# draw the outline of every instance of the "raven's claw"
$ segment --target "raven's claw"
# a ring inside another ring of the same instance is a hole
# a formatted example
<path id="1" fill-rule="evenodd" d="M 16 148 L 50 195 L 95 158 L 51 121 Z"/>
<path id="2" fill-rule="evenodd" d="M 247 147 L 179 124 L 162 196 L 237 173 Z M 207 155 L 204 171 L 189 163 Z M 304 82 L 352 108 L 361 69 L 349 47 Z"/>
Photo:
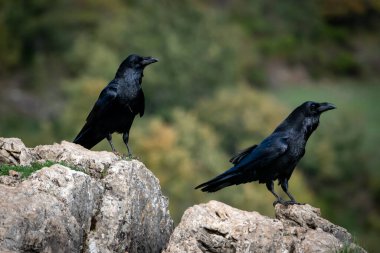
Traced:
<path id="1" fill-rule="evenodd" d="M 273 204 L 274 208 L 277 204 L 280 204 L 285 205 L 286 201 L 282 200 L 284 199 L 279 198 L 277 199 L 273 202 Z"/>
<path id="2" fill-rule="evenodd" d="M 291 205 L 303 205 L 306 203 L 300 203 L 294 200 L 288 200 L 290 201 L 286 201 L 282 204 L 286 206 Z"/>

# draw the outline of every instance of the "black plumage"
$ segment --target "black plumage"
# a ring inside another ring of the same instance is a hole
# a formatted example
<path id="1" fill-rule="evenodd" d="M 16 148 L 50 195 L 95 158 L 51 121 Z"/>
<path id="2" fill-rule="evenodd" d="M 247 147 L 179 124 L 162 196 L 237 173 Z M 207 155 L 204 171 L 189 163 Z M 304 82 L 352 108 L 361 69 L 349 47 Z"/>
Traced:
<path id="1" fill-rule="evenodd" d="M 244 150 L 240 153 L 231 158 L 230 162 L 234 163 L 234 166 L 215 178 L 196 187 L 205 192 L 214 192 L 231 185 L 237 185 L 254 181 L 259 181 L 259 183 L 265 183 L 269 191 L 276 197 L 276 201 L 272 204 L 280 203 L 285 204 L 294 204 L 298 203 L 288 190 L 288 182 L 295 167 L 305 153 L 305 147 L 308 139 L 313 132 L 318 127 L 320 115 L 324 112 L 336 108 L 335 106 L 329 103 L 319 103 L 308 101 L 297 107 L 274 131 L 271 135 L 266 138 L 258 145 L 254 145 Z M 278 180 L 283 190 L 289 197 L 291 201 L 285 201 L 274 192 L 273 181 Z"/>
<path id="2" fill-rule="evenodd" d="M 116 151 L 112 142 L 112 132 L 123 133 L 123 140 L 128 150 L 128 155 L 132 156 L 128 144 L 129 136 L 129 132 L 134 119 L 138 113 L 141 118 L 144 114 L 145 106 L 145 100 L 143 91 L 141 86 L 144 68 L 150 64 L 159 61 L 151 57 L 143 57 L 134 54 L 129 56 L 122 62 L 117 71 L 115 77 L 101 92 L 99 97 L 87 118 L 84 126 L 74 140 L 74 142 L 90 149 L 106 137 L 115 153 Z"/>

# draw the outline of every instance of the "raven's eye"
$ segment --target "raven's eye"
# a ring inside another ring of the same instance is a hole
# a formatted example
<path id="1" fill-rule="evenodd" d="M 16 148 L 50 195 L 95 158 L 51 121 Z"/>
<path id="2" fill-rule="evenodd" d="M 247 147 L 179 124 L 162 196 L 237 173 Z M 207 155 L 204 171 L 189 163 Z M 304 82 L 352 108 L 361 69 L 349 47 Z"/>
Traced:
<path id="1" fill-rule="evenodd" d="M 310 105 L 311 110 L 314 111 L 317 107 L 318 106 L 314 103 Z"/>

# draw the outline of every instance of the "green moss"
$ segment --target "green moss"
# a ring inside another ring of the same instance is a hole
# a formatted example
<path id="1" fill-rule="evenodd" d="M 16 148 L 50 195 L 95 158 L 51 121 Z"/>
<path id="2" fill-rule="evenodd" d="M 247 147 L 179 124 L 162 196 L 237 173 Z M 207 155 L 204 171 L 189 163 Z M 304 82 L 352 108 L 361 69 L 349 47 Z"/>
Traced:
<path id="1" fill-rule="evenodd" d="M 107 169 L 103 169 L 101 172 L 101 177 L 100 178 L 102 179 L 106 177 L 108 173 L 108 167 Z"/>
<path id="2" fill-rule="evenodd" d="M 27 178 L 33 173 L 43 168 L 44 167 L 49 167 L 55 164 L 60 164 L 73 170 L 80 171 L 82 171 L 80 169 L 69 165 L 63 162 L 59 162 L 48 161 L 41 163 L 33 163 L 29 166 L 20 166 L 12 165 L 0 164 L 0 176 L 9 175 L 9 171 L 12 170 L 16 171 L 20 173 L 21 173 L 21 178 L 23 179 Z"/>

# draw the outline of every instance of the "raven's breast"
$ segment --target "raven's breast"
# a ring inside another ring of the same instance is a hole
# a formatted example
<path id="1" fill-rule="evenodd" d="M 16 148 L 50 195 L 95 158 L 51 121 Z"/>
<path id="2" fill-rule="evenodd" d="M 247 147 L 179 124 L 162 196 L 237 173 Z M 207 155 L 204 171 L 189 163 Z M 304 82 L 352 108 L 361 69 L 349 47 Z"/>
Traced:
<path id="1" fill-rule="evenodd" d="M 135 115 L 132 111 L 129 105 L 125 103 L 116 103 L 112 105 L 112 106 L 107 112 L 107 114 L 103 116 L 102 122 L 99 122 L 99 127 L 104 131 L 108 133 L 119 132 L 117 133 L 122 133 L 129 132 L 130 129 L 134 119 Z"/>

